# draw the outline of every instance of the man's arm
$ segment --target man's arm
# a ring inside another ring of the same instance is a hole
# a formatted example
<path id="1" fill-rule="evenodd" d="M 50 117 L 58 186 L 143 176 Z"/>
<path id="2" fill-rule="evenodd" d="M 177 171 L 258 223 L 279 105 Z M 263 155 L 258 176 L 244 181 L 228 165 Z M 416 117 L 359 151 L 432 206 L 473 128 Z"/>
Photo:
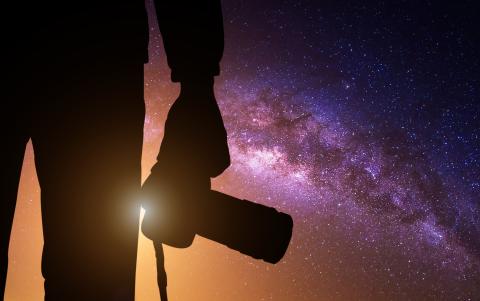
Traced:
<path id="1" fill-rule="evenodd" d="M 172 70 L 172 81 L 181 83 L 180 95 L 170 108 L 165 125 L 165 130 L 157 160 L 142 188 L 145 199 L 144 207 L 146 212 L 141 229 L 145 235 L 158 243 L 169 242 L 171 246 L 186 247 L 192 243 L 196 230 L 191 228 L 188 220 L 192 210 L 196 208 L 197 192 L 210 191 L 210 178 L 215 177 L 222 173 L 230 164 L 227 136 L 219 108 L 216 101 L 213 88 L 214 76 L 219 75 L 219 64 L 223 51 L 223 22 L 219 0 L 202 1 L 202 5 L 182 0 L 155 0 L 157 13 L 167 55 L 169 65 Z"/>
<path id="2" fill-rule="evenodd" d="M 220 0 L 189 1 L 185 0 L 155 0 L 155 6 L 160 30 L 162 34 L 168 62 L 171 69 L 171 81 L 182 83 L 179 97 L 169 112 L 165 128 L 165 133 L 158 158 L 159 165 L 165 170 L 165 161 L 174 165 L 176 172 L 180 172 L 182 164 L 188 166 L 188 174 L 196 173 L 200 178 L 207 177 L 216 177 L 226 169 L 230 163 L 226 134 L 221 115 L 214 94 L 214 76 L 218 75 L 220 70 L 219 65 L 223 53 L 224 43 L 223 20 Z M 195 165 L 197 170 L 192 170 Z"/>
<path id="3" fill-rule="evenodd" d="M 159 26 L 162 36 L 169 66 L 171 69 L 171 78 L 173 82 L 180 82 L 185 83 L 203 81 L 219 74 L 219 63 L 223 53 L 224 43 L 223 22 L 221 6 L 220 0 L 195 1 L 175 0 L 155 0 L 155 7 Z"/>

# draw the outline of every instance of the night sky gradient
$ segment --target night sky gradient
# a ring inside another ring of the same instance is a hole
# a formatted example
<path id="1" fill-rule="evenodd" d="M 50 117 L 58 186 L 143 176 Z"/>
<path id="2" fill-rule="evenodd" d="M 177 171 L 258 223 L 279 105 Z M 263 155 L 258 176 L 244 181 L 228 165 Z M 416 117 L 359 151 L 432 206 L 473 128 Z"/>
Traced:
<path id="1" fill-rule="evenodd" d="M 397 1 L 393 2 L 331 1 L 229 1 L 223 1 L 226 43 L 221 76 L 217 78 L 216 92 L 229 137 L 232 166 L 214 182 L 215 189 L 274 207 L 291 214 L 295 224 L 292 242 L 283 260 L 277 266 L 257 261 L 199 237 L 188 250 L 166 249 L 169 291 L 173 300 L 480 300 L 480 8 L 476 1 Z M 38 190 L 29 148 L 26 156 L 11 248 L 12 263 L 6 300 L 38 300 L 42 283 L 39 271 L 41 245 Z M 145 127 L 144 178 L 153 164 L 161 140 L 166 113 L 178 93 L 178 86 L 171 83 L 159 32 L 154 21 L 153 3 L 147 0 L 151 24 L 150 62 L 145 68 L 147 117 Z M 152 245 L 142 237 L 139 249 L 137 300 L 155 301 Z M 34 269 L 35 278 L 25 273 Z M 32 259 L 22 259 L 27 253 Z"/>

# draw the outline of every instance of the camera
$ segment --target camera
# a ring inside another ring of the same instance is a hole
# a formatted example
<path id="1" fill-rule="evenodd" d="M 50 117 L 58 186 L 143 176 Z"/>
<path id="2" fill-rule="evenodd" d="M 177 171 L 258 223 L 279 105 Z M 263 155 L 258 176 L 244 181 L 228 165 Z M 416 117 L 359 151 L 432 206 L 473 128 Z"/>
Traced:
<path id="1" fill-rule="evenodd" d="M 142 231 L 149 239 L 177 248 L 185 248 L 191 245 L 196 235 L 209 239 L 249 256 L 271 263 L 276 263 L 284 256 L 292 236 L 293 221 L 290 215 L 280 212 L 273 208 L 247 200 L 241 199 L 210 189 L 210 179 L 201 183 L 194 181 L 195 185 L 188 184 L 182 187 L 165 178 L 161 181 L 156 181 L 155 185 L 148 183 L 144 187 L 144 194 L 147 199 L 145 216 L 142 225 Z"/>

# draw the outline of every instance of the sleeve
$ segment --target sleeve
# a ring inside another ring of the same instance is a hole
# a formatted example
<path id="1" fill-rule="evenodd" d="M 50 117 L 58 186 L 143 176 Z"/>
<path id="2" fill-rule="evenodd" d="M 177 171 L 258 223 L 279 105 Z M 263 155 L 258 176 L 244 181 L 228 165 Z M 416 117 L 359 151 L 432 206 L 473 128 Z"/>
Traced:
<path id="1" fill-rule="evenodd" d="M 189 1 L 185 0 L 155 0 L 155 7 L 159 26 L 162 36 L 167 57 L 168 64 L 171 69 L 171 78 L 173 82 L 184 82 L 201 78 L 212 77 L 218 75 L 220 71 L 219 63 L 223 54 L 224 44 L 223 19 L 220 0 Z"/>

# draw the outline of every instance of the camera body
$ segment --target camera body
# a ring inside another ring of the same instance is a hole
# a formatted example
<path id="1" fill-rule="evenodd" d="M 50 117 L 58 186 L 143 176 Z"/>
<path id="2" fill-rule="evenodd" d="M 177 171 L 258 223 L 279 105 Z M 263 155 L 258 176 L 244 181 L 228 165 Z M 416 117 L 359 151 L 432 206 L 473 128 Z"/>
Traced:
<path id="1" fill-rule="evenodd" d="M 209 239 L 254 258 L 263 260 L 270 263 L 276 263 L 284 256 L 292 236 L 293 222 L 291 216 L 264 205 L 241 199 L 210 189 L 210 180 L 201 184 L 197 181 L 195 187 L 191 185 L 187 187 L 176 187 L 166 179 L 158 182 L 153 192 L 148 184 L 144 189 L 148 202 L 144 219 L 142 225 L 142 231 L 149 239 L 177 248 L 185 248 L 191 245 L 196 235 Z"/>

